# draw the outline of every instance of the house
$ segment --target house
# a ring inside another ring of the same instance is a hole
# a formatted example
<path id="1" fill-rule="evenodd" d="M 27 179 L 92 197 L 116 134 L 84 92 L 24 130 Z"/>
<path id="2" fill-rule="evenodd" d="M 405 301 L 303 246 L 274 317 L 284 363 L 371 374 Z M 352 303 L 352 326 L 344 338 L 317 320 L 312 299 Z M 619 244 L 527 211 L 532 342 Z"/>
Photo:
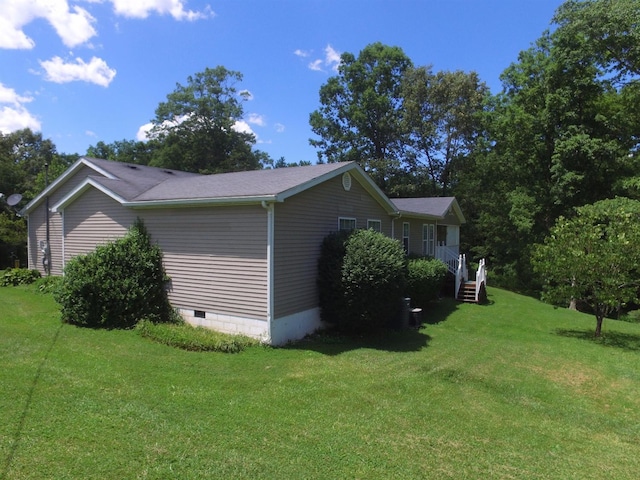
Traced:
<path id="1" fill-rule="evenodd" d="M 163 250 L 165 269 L 170 277 L 169 296 L 171 302 L 188 322 L 226 332 L 247 334 L 272 344 L 281 344 L 304 336 L 321 326 L 316 287 L 316 271 L 321 242 L 326 235 L 339 229 L 372 228 L 401 241 L 408 252 L 438 255 L 444 252 L 457 257 L 460 224 L 465 220 L 455 198 L 407 199 L 389 199 L 355 162 L 209 175 L 204 175 L 82 157 L 26 206 L 23 212 L 28 218 L 28 245 L 29 267 L 60 276 L 67 262 L 74 256 L 90 252 L 98 245 L 122 236 L 138 216 L 143 220 L 152 238 Z"/>

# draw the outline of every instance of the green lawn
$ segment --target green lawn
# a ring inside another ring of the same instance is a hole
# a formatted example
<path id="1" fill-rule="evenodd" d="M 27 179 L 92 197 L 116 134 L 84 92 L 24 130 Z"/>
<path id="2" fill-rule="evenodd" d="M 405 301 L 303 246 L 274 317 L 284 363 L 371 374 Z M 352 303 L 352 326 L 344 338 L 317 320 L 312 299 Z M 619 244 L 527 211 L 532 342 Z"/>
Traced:
<path id="1" fill-rule="evenodd" d="M 530 298 L 490 287 L 487 307 L 445 301 L 427 311 L 425 328 L 358 343 L 327 337 L 279 349 L 253 347 L 238 354 L 188 352 L 150 342 L 134 331 L 99 331 L 60 324 L 54 301 L 25 287 L 0 288 L 0 469 L 0 479 L 192 479 L 215 478 L 334 479 L 488 478 L 509 479 L 637 479 L 640 474 L 640 325 L 605 320 L 605 341 L 595 342 L 591 337 L 595 322 L 593 317 L 544 305 Z"/>

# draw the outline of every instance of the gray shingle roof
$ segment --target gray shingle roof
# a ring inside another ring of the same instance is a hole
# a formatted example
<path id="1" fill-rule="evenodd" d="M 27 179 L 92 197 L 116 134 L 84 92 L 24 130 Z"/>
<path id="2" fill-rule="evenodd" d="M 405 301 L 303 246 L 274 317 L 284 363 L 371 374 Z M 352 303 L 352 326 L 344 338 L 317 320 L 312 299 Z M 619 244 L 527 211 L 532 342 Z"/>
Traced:
<path id="1" fill-rule="evenodd" d="M 444 218 L 449 210 L 453 205 L 455 201 L 455 197 L 423 197 L 419 198 L 397 198 L 391 199 L 392 203 L 396 206 L 399 211 L 442 218 Z"/>
<path id="2" fill-rule="evenodd" d="M 345 167 L 346 163 L 332 163 L 309 166 L 280 168 L 269 170 L 262 170 L 206 175 L 188 178 L 174 178 L 166 180 L 147 190 L 136 197 L 133 201 L 152 201 L 175 200 L 240 198 L 268 196 L 273 196 L 284 193 Z"/>

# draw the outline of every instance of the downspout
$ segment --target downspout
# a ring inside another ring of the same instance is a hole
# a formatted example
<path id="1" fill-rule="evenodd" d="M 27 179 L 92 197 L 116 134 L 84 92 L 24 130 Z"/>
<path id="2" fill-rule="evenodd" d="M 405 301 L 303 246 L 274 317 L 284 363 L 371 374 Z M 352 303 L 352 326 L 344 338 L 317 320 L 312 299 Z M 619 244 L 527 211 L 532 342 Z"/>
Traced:
<path id="1" fill-rule="evenodd" d="M 270 344 L 272 339 L 272 324 L 274 308 L 274 299 L 273 290 L 274 278 L 273 274 L 274 270 L 273 266 L 274 258 L 274 234 L 275 230 L 274 225 L 274 204 L 263 200 L 261 203 L 262 207 L 267 211 L 267 313 L 267 326 L 268 336 L 265 340 L 266 343 Z"/>

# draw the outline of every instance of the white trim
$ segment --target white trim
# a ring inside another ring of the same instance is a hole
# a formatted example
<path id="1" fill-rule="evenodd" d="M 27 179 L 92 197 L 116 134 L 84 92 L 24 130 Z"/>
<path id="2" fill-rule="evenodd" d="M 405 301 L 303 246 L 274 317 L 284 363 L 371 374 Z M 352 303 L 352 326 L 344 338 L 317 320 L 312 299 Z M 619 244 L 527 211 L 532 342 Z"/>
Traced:
<path id="1" fill-rule="evenodd" d="M 66 240 L 65 221 L 65 217 L 64 210 L 60 212 L 61 220 L 61 252 L 62 256 L 61 261 L 61 269 L 63 275 L 66 264 L 65 250 Z"/>
<path id="2" fill-rule="evenodd" d="M 273 203 L 262 202 L 262 206 L 266 209 L 267 213 L 267 299 L 267 327 L 268 337 L 264 341 L 271 344 L 272 330 L 272 325 L 274 309 L 274 257 L 275 247 L 274 243 L 275 235 L 275 212 Z"/>
<path id="3" fill-rule="evenodd" d="M 21 214 L 28 214 L 28 212 L 34 208 L 61 184 L 71 177 L 84 166 L 86 166 L 92 169 L 97 173 L 109 179 L 116 179 L 118 178 L 94 164 L 87 157 L 81 157 L 61 175 L 57 178 L 37 196 L 22 209 Z"/>
<path id="4" fill-rule="evenodd" d="M 435 257 L 436 250 L 436 224 L 431 223 L 422 224 L 422 255 L 429 255 Z M 425 235 L 425 227 L 427 227 L 426 232 L 426 238 Z"/>
<path id="5" fill-rule="evenodd" d="M 56 213 L 59 211 L 64 210 L 64 208 L 75 200 L 91 187 L 95 188 L 116 201 L 122 204 L 127 203 L 124 199 L 102 185 L 91 177 L 86 177 L 85 180 L 78 185 L 64 197 L 51 207 L 51 212 Z"/>

